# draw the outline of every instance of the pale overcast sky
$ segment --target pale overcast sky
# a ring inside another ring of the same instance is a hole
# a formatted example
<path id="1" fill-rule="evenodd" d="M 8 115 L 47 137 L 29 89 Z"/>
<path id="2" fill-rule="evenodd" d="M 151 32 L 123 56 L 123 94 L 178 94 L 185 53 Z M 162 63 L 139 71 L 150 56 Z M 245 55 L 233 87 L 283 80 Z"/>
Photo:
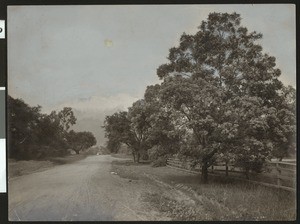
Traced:
<path id="1" fill-rule="evenodd" d="M 206 20 L 209 12 L 236 12 L 242 15 L 242 25 L 247 27 L 249 31 L 257 31 L 263 33 L 263 40 L 260 42 L 265 52 L 277 58 L 277 65 L 282 71 L 281 80 L 286 84 L 296 87 L 296 47 L 295 6 L 286 4 L 252 5 L 192 5 L 104 6 L 8 6 L 8 93 L 14 97 L 22 98 L 32 106 L 40 104 L 46 112 L 66 106 L 74 107 L 78 116 L 77 130 L 88 129 L 96 134 L 99 143 L 103 143 L 103 133 L 97 129 L 102 125 L 104 115 L 125 109 L 135 101 L 143 96 L 146 86 L 159 82 L 156 72 L 157 67 L 167 61 L 168 51 L 171 47 L 176 46 L 182 33 L 195 34 L 202 20 Z"/>

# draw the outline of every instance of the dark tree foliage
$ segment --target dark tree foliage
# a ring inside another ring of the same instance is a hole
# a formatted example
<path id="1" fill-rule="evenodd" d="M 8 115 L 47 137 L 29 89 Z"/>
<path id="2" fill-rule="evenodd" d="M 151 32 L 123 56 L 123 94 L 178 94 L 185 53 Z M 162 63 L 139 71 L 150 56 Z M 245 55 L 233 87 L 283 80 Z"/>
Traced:
<path id="1" fill-rule="evenodd" d="M 161 86 L 157 84 L 153 86 L 148 86 L 145 92 L 144 96 L 144 100 L 150 113 L 148 119 L 148 123 L 150 127 L 149 132 L 149 140 L 152 147 L 157 146 L 161 147 L 156 147 L 160 153 L 159 153 L 161 157 L 167 154 L 173 154 L 178 150 L 179 146 L 180 139 L 183 133 L 175 129 L 175 124 L 173 121 L 171 112 L 167 110 L 165 102 L 161 98 Z"/>
<path id="2" fill-rule="evenodd" d="M 64 107 L 62 111 L 61 111 L 56 115 L 58 116 L 60 125 L 63 129 L 63 130 L 67 132 L 72 125 L 76 124 L 76 119 L 72 110 L 72 108 L 68 107 Z"/>
<path id="3" fill-rule="evenodd" d="M 9 157 L 19 159 L 28 159 L 31 155 L 30 148 L 32 145 L 32 143 L 38 140 L 37 132 L 36 131 L 39 124 L 42 118 L 40 112 L 41 107 L 39 106 L 35 107 L 31 107 L 22 100 L 20 99 L 15 99 L 9 96 L 8 97 L 7 101 L 8 113 L 8 121 L 9 131 L 8 135 L 9 149 Z"/>
<path id="4" fill-rule="evenodd" d="M 8 135 L 9 149 L 9 157 L 17 159 L 39 159 L 51 156 L 62 156 L 67 154 L 67 149 L 69 145 L 66 139 L 66 136 L 71 125 L 76 124 L 76 119 L 71 108 L 65 108 L 57 113 L 56 111 L 52 111 L 49 115 L 41 113 L 41 106 L 32 107 L 27 104 L 21 99 L 15 99 L 8 95 L 8 127 L 9 131 Z"/>
<path id="5" fill-rule="evenodd" d="M 111 153 L 118 153 L 121 147 L 121 145 L 122 143 L 114 139 L 108 139 L 106 146 L 106 147 L 109 151 Z"/>
<path id="6" fill-rule="evenodd" d="M 67 140 L 69 147 L 71 147 L 78 155 L 80 152 L 81 151 L 87 149 L 93 146 L 97 143 L 96 140 L 96 139 L 92 133 L 90 132 L 76 132 L 72 130 L 65 136 L 67 136 Z"/>
<path id="7" fill-rule="evenodd" d="M 132 136 L 130 132 L 130 122 L 127 117 L 127 112 L 117 112 L 110 116 L 106 116 L 103 127 L 105 130 L 105 137 L 108 139 L 107 146 L 109 148 L 110 152 L 118 152 L 122 143 L 126 144 L 128 146 L 132 144 L 131 140 Z"/>
<path id="8" fill-rule="evenodd" d="M 146 112 L 144 109 L 144 101 L 136 101 L 133 105 L 129 110 L 129 112 L 117 112 L 110 116 L 106 116 L 104 124 L 104 128 L 108 139 L 108 144 L 114 144 L 119 147 L 121 143 L 125 144 L 131 149 L 134 161 L 135 162 L 139 162 L 141 155 L 151 146 L 149 145 L 148 130 L 149 126 L 146 120 L 147 117 Z M 111 151 L 117 151 L 116 147 L 115 149 L 111 149 Z"/>
<path id="9" fill-rule="evenodd" d="M 174 128 L 169 117 L 170 113 L 161 110 L 161 102 L 156 94 L 158 86 L 149 86 L 145 94 L 145 99 L 139 100 L 133 103 L 133 104 L 128 110 L 128 112 L 117 112 L 110 116 L 107 116 L 104 123 L 105 132 L 108 140 L 107 145 L 111 152 L 116 152 L 122 143 L 127 145 L 131 149 L 134 161 L 139 162 L 141 156 L 147 159 L 148 150 L 153 147 L 159 145 L 169 149 L 167 150 L 159 150 L 162 152 L 169 153 L 173 151 L 178 145 L 179 134 L 171 131 L 175 129 Z M 160 153 L 160 157 L 165 154 Z"/>

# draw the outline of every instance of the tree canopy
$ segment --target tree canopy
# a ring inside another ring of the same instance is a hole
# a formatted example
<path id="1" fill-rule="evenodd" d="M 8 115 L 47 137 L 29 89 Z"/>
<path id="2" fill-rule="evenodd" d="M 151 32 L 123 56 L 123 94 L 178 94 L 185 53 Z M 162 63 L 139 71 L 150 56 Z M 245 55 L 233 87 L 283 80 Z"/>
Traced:
<path id="1" fill-rule="evenodd" d="M 9 146 L 9 157 L 17 159 L 39 159 L 51 156 L 62 156 L 68 153 L 67 149 L 73 147 L 75 151 L 85 149 L 97 143 L 92 133 L 88 132 L 81 132 L 77 133 L 72 130 L 70 131 L 71 126 L 76 123 L 76 118 L 71 107 L 64 107 L 60 112 L 53 111 L 49 114 L 45 114 L 41 112 L 41 106 L 32 107 L 27 104 L 21 99 L 15 99 L 8 95 L 8 122 L 9 132 L 8 136 Z M 73 134 L 77 136 L 69 142 L 71 136 L 73 136 Z"/>
<path id="2" fill-rule="evenodd" d="M 67 134 L 67 140 L 70 147 L 78 154 L 80 153 L 80 151 L 87 149 L 95 145 L 97 142 L 94 136 L 91 132 L 76 132 L 72 130 Z"/>
<path id="3" fill-rule="evenodd" d="M 263 52 L 263 48 L 259 45 L 258 40 L 262 38 L 262 34 L 255 32 L 248 32 L 247 28 L 241 26 L 241 18 L 239 14 L 217 13 L 210 13 L 207 21 L 203 21 L 199 27 L 199 31 L 194 35 L 188 35 L 184 33 L 181 37 L 179 46 L 170 49 L 169 62 L 160 66 L 157 71 L 157 75 L 164 80 L 162 85 L 165 101 L 169 103 L 175 114 L 179 112 L 185 116 L 190 128 L 193 141 L 197 142 L 198 148 L 202 155 L 193 156 L 198 159 L 202 158 L 202 167 L 205 167 L 205 159 L 212 161 L 213 157 L 212 152 L 220 154 L 225 150 L 232 152 L 237 162 L 241 160 L 246 169 L 249 169 L 251 162 L 263 161 L 275 154 L 286 154 L 288 148 L 293 144 L 295 129 L 295 110 L 293 97 L 294 91 L 292 87 L 285 87 L 278 78 L 282 72 L 276 67 L 275 58 Z M 189 149 L 188 152 L 194 151 Z"/>

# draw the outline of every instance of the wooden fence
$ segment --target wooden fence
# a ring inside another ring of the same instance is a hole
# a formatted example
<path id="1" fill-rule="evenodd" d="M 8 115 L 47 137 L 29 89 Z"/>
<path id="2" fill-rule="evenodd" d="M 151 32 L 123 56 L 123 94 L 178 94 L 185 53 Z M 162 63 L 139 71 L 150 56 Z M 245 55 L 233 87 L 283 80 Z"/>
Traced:
<path id="1" fill-rule="evenodd" d="M 249 180 L 246 179 L 244 172 L 241 168 L 235 167 L 231 164 L 227 165 L 228 173 L 227 171 L 229 177 L 236 179 L 248 181 L 254 183 L 261 184 L 267 186 L 279 188 L 291 191 L 295 191 L 296 187 L 296 162 L 285 162 L 273 161 L 267 163 L 266 169 L 261 173 L 249 172 Z M 188 172 L 195 173 L 201 173 L 201 168 L 199 164 L 193 167 L 192 165 L 192 161 L 188 159 L 182 160 L 176 157 L 170 157 L 167 161 L 168 166 L 183 170 Z M 210 175 L 225 175 L 226 171 L 226 164 L 222 164 L 218 163 L 220 164 L 215 164 L 209 168 Z"/>

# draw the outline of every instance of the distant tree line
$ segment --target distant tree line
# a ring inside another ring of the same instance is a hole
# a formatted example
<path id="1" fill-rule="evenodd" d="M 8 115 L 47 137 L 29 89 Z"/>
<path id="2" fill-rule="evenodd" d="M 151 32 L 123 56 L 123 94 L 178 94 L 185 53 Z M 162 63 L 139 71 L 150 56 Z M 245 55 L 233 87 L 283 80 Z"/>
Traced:
<path id="1" fill-rule="evenodd" d="M 262 52 L 262 47 L 256 42 L 262 38 L 262 34 L 254 32 L 248 32 L 247 28 L 240 26 L 241 16 L 236 13 L 210 13 L 206 22 L 202 22 L 197 33 L 193 35 L 182 34 L 179 45 L 170 49 L 168 58 L 169 62 L 160 66 L 157 70 L 158 77 L 162 80 L 161 84 L 148 86 L 142 99 L 137 101 L 126 111 L 118 112 L 106 117 L 104 126 L 108 140 L 107 146 L 112 151 L 117 151 L 121 143 L 126 144 L 132 151 L 134 161 L 138 162 L 142 151 L 155 152 L 158 157 L 176 153 L 182 157 L 188 157 L 193 159 L 195 165 L 201 164 L 203 181 L 208 179 L 208 168 L 216 161 L 231 163 L 243 168 L 247 176 L 250 170 L 260 172 L 265 162 L 274 157 L 282 159 L 295 149 L 296 121 L 296 92 L 293 87 L 284 85 L 278 78 L 281 74 L 280 69 L 276 68 L 275 57 Z"/>
<path id="2" fill-rule="evenodd" d="M 32 107 L 27 104 L 21 99 L 15 99 L 8 95 L 8 127 L 9 157 L 16 159 L 40 159 L 48 157 L 61 156 L 68 154 L 68 149 L 73 149 L 78 154 L 80 150 L 86 149 L 96 144 L 96 140 L 91 132 L 76 132 L 69 129 L 77 122 L 71 107 L 64 107 L 60 112 L 53 111 L 49 114 L 45 114 L 41 112 L 41 106 Z"/>

